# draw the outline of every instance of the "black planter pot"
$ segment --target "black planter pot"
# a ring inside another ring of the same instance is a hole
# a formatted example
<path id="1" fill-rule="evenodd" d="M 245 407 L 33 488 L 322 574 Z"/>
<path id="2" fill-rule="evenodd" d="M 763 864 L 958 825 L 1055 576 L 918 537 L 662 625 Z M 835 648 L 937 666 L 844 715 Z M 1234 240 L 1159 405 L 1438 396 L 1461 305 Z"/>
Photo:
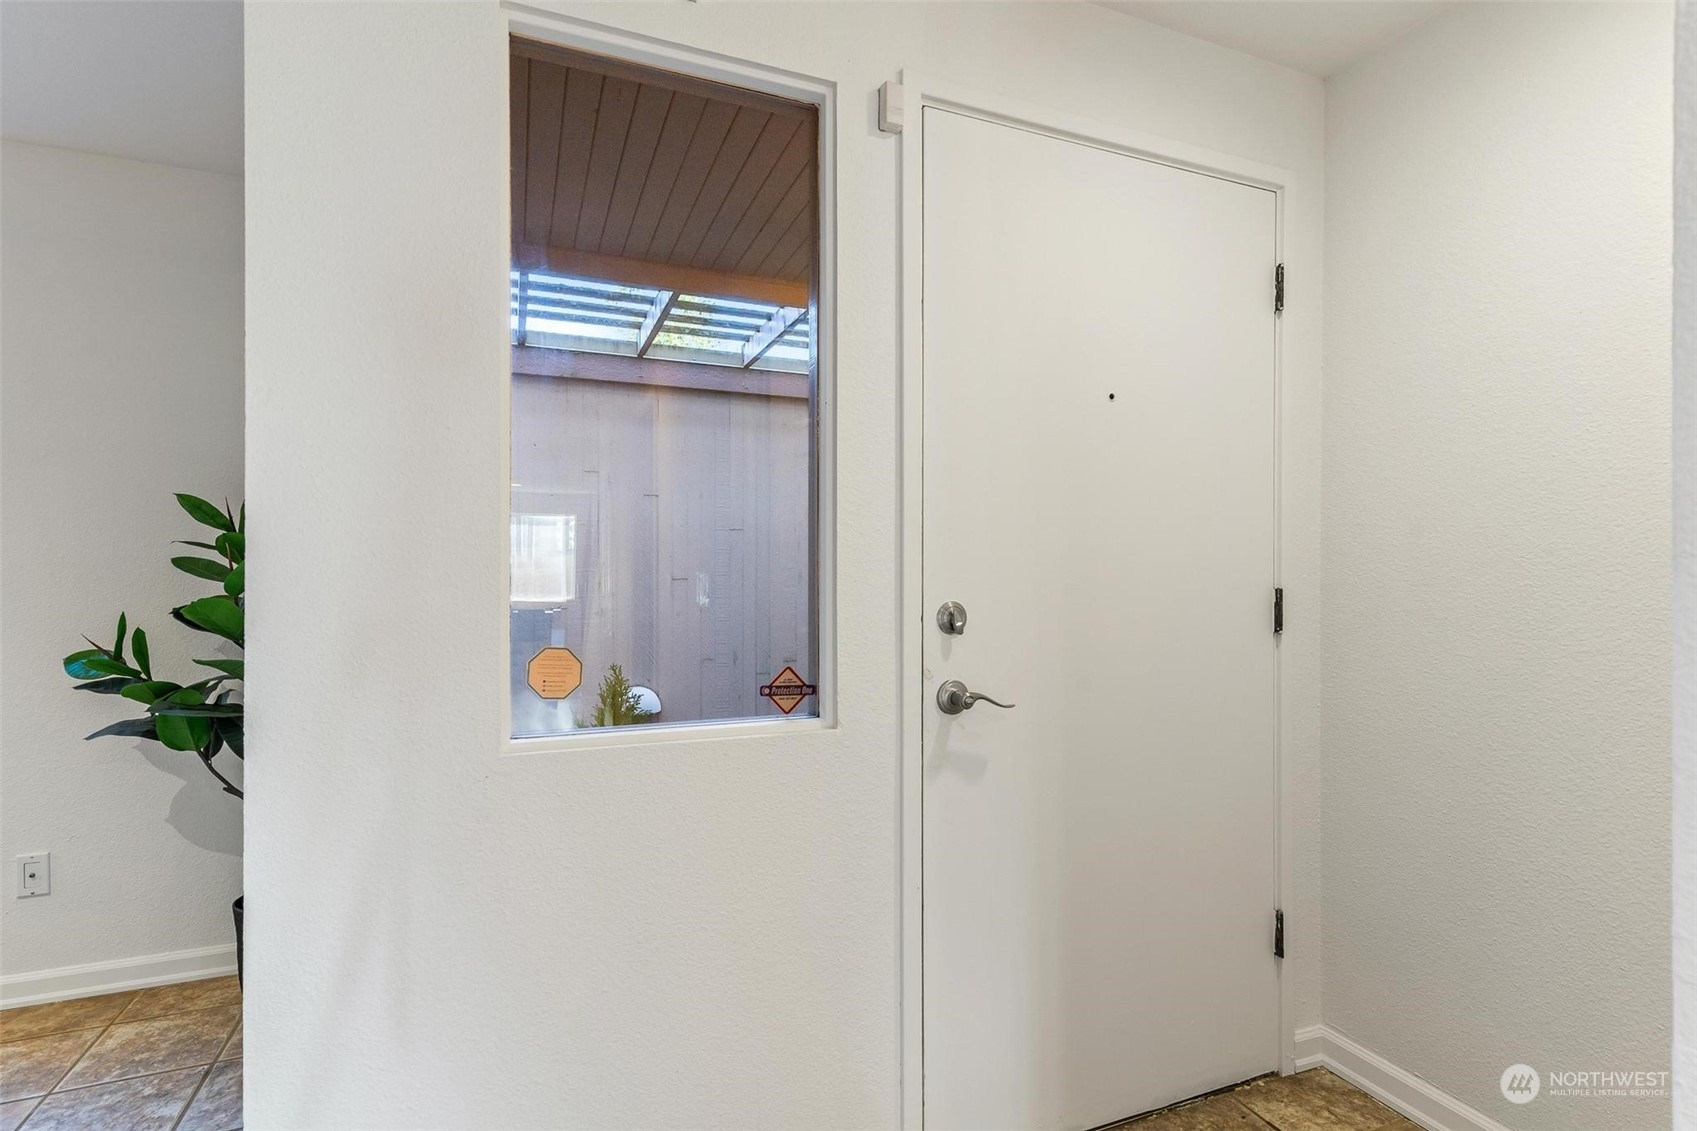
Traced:
<path id="1" fill-rule="evenodd" d="M 232 902 L 232 910 L 234 922 L 236 939 L 238 971 L 238 984 L 241 985 L 243 968 L 243 901 L 244 897 L 239 897 Z"/>

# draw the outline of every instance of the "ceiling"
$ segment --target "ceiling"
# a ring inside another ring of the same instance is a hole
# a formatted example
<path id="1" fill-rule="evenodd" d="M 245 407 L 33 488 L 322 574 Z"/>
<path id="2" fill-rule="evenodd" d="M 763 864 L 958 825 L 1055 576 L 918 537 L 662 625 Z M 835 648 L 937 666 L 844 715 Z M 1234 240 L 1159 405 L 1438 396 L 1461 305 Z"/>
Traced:
<path id="1" fill-rule="evenodd" d="M 1098 0 L 1106 7 L 1223 46 L 1319 77 L 1326 77 L 1384 46 L 1458 0 Z"/>
<path id="2" fill-rule="evenodd" d="M 239 176 L 243 166 L 243 20 L 240 0 L 5 0 L 0 5 L 0 135 L 13 139 Z"/>
<path id="3" fill-rule="evenodd" d="M 8 138 L 231 174 L 242 170 L 242 17 L 240 0 L 5 0 L 0 3 L 0 135 Z M 1100 0 L 1105 6 L 1183 33 L 1319 76 L 1326 76 L 1386 44 L 1455 0 Z"/>
<path id="4" fill-rule="evenodd" d="M 755 296 L 745 288 L 756 280 L 784 280 L 797 284 L 791 305 L 805 305 L 816 242 L 816 139 L 813 107 L 515 38 L 511 76 L 513 235 L 516 263 L 578 276 L 715 294 Z M 682 277 L 673 268 L 689 268 L 696 274 Z M 785 302 L 782 289 L 769 300 Z M 633 261 L 648 264 L 647 275 Z"/>

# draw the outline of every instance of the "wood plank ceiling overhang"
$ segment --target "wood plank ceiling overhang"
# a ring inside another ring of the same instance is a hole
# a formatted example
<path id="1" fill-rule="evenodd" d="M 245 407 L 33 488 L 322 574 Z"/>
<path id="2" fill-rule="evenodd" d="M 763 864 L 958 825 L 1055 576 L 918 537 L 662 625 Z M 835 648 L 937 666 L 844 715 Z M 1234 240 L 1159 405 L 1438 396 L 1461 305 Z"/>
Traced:
<path id="1" fill-rule="evenodd" d="M 593 279 L 805 307 L 815 266 L 817 148 L 815 107 L 514 37 L 511 55 L 512 238 L 514 267 Z"/>

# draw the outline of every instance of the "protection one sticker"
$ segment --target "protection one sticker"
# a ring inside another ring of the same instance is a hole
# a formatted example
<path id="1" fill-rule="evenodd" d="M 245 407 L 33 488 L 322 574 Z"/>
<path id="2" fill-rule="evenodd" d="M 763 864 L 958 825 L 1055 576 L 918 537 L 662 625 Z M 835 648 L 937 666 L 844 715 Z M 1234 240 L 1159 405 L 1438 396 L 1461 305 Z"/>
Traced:
<path id="1" fill-rule="evenodd" d="M 792 667 L 787 666 L 769 683 L 760 687 L 760 695 L 769 699 L 787 716 L 806 698 L 817 694 L 817 687 L 806 682 Z"/>

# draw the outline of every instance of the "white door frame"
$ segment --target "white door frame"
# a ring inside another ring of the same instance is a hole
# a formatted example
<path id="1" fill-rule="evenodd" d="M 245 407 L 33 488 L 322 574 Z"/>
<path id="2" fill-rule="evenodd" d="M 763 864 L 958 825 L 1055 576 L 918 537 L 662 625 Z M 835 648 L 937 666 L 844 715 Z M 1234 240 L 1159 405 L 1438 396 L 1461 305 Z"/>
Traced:
<path id="1" fill-rule="evenodd" d="M 1285 170 L 1165 138 L 974 90 L 904 69 L 898 81 L 903 120 L 899 135 L 901 183 L 902 437 L 901 606 L 901 923 L 902 1127 L 910 1131 L 923 1128 L 922 752 L 924 611 L 922 584 L 923 490 L 923 180 L 924 108 L 935 107 L 1101 149 L 1212 175 L 1274 192 L 1276 261 L 1283 262 L 1287 194 L 1294 176 Z M 1283 756 L 1283 721 L 1287 713 L 1279 652 L 1275 646 L 1275 704 L 1274 713 L 1276 868 L 1278 906 L 1287 906 L 1294 888 L 1292 796 Z M 1274 573 L 1268 587 L 1281 585 L 1284 498 L 1282 434 L 1284 334 L 1281 320 L 1275 320 Z M 1288 957 L 1278 969 L 1280 1072 L 1294 1071 L 1294 970 Z"/>

